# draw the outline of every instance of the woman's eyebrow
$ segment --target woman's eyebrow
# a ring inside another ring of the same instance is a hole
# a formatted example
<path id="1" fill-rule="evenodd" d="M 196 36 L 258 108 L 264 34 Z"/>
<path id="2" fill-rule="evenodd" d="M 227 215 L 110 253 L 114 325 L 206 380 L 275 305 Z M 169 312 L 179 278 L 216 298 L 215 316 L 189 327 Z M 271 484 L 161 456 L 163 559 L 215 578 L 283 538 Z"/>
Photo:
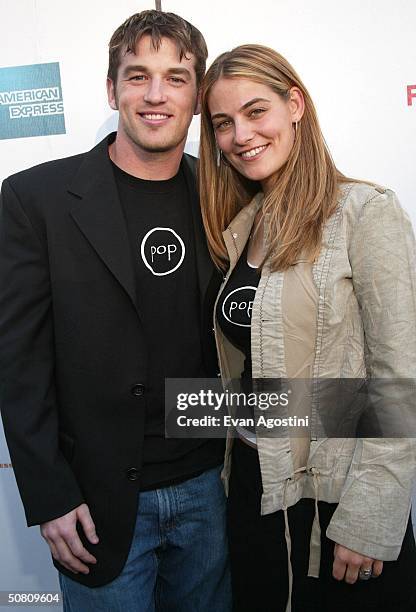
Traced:
<path id="1" fill-rule="evenodd" d="M 256 97 L 243 104 L 239 110 L 239 112 L 246 110 L 250 106 L 259 102 L 270 102 L 270 100 L 264 98 Z M 225 113 L 217 113 L 211 116 L 211 120 L 215 119 L 216 118 L 229 116 Z"/>

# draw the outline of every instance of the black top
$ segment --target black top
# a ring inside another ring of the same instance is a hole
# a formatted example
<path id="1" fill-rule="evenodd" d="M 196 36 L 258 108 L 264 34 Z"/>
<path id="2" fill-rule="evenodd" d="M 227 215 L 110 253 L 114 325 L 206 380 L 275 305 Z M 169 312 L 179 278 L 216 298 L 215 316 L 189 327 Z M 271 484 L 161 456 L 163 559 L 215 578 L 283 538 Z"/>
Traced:
<path id="1" fill-rule="evenodd" d="M 248 243 L 247 243 L 229 279 L 226 287 L 217 303 L 216 314 L 219 325 L 223 332 L 230 341 L 245 354 L 244 370 L 241 378 L 250 379 L 252 375 L 251 360 L 251 319 L 253 303 L 260 278 L 259 270 L 247 264 Z"/>
<path id="2" fill-rule="evenodd" d="M 146 411 L 141 482 L 141 490 L 166 486 L 185 479 L 219 463 L 221 454 L 213 452 L 213 446 L 220 446 L 216 440 L 197 440 L 165 439 L 164 386 L 165 378 L 203 378 L 208 376 L 203 362 L 199 308 L 199 294 L 190 204 L 185 178 L 181 170 L 171 179 L 159 181 L 148 181 L 131 176 L 113 164 L 116 181 L 126 220 L 137 283 L 137 298 L 144 329 L 149 359 L 146 389 Z"/>

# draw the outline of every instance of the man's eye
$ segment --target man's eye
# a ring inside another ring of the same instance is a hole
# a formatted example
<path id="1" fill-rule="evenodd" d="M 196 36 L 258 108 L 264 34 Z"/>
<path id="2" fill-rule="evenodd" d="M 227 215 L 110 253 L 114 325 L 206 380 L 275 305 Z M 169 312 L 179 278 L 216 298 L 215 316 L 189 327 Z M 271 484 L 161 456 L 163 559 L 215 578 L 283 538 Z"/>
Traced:
<path id="1" fill-rule="evenodd" d="M 170 81 L 176 84 L 180 84 L 185 82 L 184 79 L 180 78 L 181 77 L 176 77 L 172 76 L 171 78 L 170 76 Z"/>
<path id="2" fill-rule="evenodd" d="M 133 75 L 127 80 L 132 81 L 142 81 L 146 79 L 145 75 Z"/>

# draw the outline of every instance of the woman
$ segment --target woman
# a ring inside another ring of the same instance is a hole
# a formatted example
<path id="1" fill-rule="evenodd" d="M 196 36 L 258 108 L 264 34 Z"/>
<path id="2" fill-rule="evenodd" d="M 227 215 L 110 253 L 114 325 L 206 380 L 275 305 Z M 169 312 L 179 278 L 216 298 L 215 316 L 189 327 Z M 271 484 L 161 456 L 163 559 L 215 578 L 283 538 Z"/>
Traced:
<path id="1" fill-rule="evenodd" d="M 296 72 L 280 54 L 260 45 L 243 45 L 218 57 L 208 71 L 202 86 L 202 124 L 200 162 L 200 188 L 202 211 L 212 257 L 225 276 L 216 305 L 214 324 L 223 379 L 257 380 L 289 378 L 296 381 L 312 380 L 311 393 L 296 398 L 295 409 L 308 407 L 312 424 L 324 422 L 339 406 L 336 381 L 353 382 L 351 406 L 356 406 L 362 380 L 367 378 L 377 416 L 391 412 L 393 403 L 381 396 L 378 380 L 414 379 L 416 358 L 416 296 L 414 240 L 410 223 L 392 191 L 347 178 L 336 169 L 324 141 L 311 98 Z M 413 439 L 376 437 L 371 422 L 367 438 L 342 437 L 343 433 L 314 437 L 269 437 L 240 427 L 228 437 L 224 477 L 229 492 L 228 519 L 235 610 L 255 612 L 307 612 L 416 610 L 416 553 L 409 513 L 415 454 Z M 393 405 L 412 407 L 405 384 Z"/>

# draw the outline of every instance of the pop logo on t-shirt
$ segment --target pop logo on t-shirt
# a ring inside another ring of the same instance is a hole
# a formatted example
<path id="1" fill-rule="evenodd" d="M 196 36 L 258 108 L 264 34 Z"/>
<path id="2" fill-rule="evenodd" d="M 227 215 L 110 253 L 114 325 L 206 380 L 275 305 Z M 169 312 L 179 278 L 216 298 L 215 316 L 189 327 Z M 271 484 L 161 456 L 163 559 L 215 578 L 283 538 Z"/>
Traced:
<path id="1" fill-rule="evenodd" d="M 245 327 L 250 327 L 251 323 L 251 317 L 254 299 L 256 291 L 256 287 L 252 286 L 244 286 L 233 290 L 228 294 L 223 303 L 222 312 L 226 320 L 235 325 Z"/>
<path id="2" fill-rule="evenodd" d="M 156 276 L 162 276 L 170 274 L 176 271 L 181 265 L 185 256 L 185 246 L 183 240 L 173 229 L 164 227 L 156 227 L 146 233 L 141 243 L 141 257 L 146 267 Z"/>

